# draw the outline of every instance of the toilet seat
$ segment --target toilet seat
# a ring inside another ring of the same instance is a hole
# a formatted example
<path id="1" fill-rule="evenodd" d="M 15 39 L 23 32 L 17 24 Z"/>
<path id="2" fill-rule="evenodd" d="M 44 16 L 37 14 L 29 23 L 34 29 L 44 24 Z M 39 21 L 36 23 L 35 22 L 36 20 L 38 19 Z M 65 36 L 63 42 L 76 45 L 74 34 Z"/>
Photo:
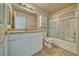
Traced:
<path id="1" fill-rule="evenodd" d="M 52 38 L 48 38 L 50 37 L 46 38 L 45 37 L 45 41 L 50 43 L 54 43 L 53 42 Z"/>
<path id="2" fill-rule="evenodd" d="M 53 42 L 52 38 L 45 38 L 44 42 L 45 40 L 45 45 L 49 48 L 51 48 L 53 43 Z"/>

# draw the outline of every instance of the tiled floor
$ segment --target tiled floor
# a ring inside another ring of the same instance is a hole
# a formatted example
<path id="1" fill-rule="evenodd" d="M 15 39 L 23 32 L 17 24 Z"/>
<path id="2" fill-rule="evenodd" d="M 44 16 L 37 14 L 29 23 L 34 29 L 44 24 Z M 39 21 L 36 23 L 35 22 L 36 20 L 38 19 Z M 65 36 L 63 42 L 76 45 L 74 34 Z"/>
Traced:
<path id="1" fill-rule="evenodd" d="M 44 47 L 41 51 L 35 54 L 34 56 L 76 56 L 76 55 L 70 52 L 58 47 L 54 45 L 52 48 L 49 48 L 45 46 Z"/>

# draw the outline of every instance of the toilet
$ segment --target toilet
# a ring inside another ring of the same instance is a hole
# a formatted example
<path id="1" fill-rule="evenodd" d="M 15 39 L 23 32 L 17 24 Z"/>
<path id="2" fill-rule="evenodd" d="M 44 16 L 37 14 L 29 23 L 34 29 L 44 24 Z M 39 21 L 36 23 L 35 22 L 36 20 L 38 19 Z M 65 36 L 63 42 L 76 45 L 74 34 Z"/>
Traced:
<path id="1" fill-rule="evenodd" d="M 52 48 L 53 43 L 53 41 L 54 43 L 53 38 L 49 37 L 46 37 L 44 40 L 45 47 L 46 45 L 48 48 Z"/>

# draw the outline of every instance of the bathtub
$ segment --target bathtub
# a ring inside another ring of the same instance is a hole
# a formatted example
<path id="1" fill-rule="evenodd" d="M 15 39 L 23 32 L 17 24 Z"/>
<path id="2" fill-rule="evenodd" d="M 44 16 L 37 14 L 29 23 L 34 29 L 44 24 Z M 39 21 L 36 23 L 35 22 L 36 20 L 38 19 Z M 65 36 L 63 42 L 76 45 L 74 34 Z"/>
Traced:
<path id="1" fill-rule="evenodd" d="M 71 42 L 60 39 L 56 38 L 48 37 L 44 38 L 46 39 L 52 43 L 64 49 L 73 53 L 77 54 L 77 46 L 75 42 Z"/>

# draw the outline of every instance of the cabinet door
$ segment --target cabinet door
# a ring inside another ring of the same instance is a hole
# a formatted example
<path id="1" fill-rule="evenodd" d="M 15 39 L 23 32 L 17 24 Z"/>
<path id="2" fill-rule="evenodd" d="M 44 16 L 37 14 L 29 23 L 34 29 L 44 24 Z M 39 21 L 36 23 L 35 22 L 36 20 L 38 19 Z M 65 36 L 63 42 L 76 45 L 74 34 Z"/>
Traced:
<path id="1" fill-rule="evenodd" d="M 16 39 L 12 40 L 9 41 L 9 46 L 8 44 L 9 48 L 8 46 L 9 55 L 14 56 L 22 56 L 29 55 L 29 40 L 24 38 L 20 39 Z"/>
<path id="2" fill-rule="evenodd" d="M 40 51 L 43 47 L 43 38 L 42 34 L 40 35 L 39 33 L 38 35 L 31 37 L 31 53 L 32 55 L 37 52 Z"/>
<path id="3" fill-rule="evenodd" d="M 0 24 L 3 24 L 3 4 L 0 4 Z"/>

